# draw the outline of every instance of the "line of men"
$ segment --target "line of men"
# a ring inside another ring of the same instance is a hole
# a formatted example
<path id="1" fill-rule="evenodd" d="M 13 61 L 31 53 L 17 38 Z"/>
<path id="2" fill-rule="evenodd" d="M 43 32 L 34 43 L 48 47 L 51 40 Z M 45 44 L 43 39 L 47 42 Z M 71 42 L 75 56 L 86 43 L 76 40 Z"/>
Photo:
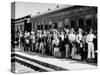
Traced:
<path id="1" fill-rule="evenodd" d="M 25 31 L 25 33 L 22 33 L 20 30 L 19 36 L 20 40 L 18 41 L 20 42 L 19 45 L 19 46 L 21 50 L 35 52 L 43 54 L 51 55 L 56 56 L 57 51 L 58 52 L 62 52 L 61 53 L 65 54 L 66 59 L 67 58 L 71 58 L 74 57 L 75 54 L 77 54 L 81 56 L 81 60 L 86 59 L 88 60 L 96 58 L 95 57 L 95 49 L 96 49 L 94 45 L 94 39 L 98 39 L 97 38 L 93 33 L 93 29 L 92 31 L 91 27 L 88 33 L 84 31 L 80 28 L 78 29 L 78 33 L 75 32 L 74 28 L 70 28 L 72 29 L 64 29 L 63 31 L 59 32 L 55 29 L 48 31 L 42 31 L 32 32 L 34 31 L 29 32 Z M 97 43 L 96 40 L 95 42 Z"/>

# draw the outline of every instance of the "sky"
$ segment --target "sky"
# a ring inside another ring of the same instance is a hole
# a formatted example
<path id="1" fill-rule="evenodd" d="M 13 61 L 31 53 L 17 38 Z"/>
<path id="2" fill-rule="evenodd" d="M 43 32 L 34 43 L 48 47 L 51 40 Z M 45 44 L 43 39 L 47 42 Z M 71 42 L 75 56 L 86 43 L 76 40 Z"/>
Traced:
<path id="1" fill-rule="evenodd" d="M 32 14 L 33 16 L 38 14 L 37 13 L 37 12 L 44 13 L 48 11 L 48 9 L 54 10 L 58 8 L 55 7 L 58 5 L 60 9 L 61 8 L 66 6 L 70 6 L 69 5 L 57 4 L 41 3 L 37 3 L 29 2 L 15 2 L 15 8 L 13 4 L 11 6 L 11 10 L 12 14 L 11 12 L 11 18 L 14 18 L 14 14 L 13 10 L 15 9 L 15 19 L 17 19 L 24 16 Z"/>

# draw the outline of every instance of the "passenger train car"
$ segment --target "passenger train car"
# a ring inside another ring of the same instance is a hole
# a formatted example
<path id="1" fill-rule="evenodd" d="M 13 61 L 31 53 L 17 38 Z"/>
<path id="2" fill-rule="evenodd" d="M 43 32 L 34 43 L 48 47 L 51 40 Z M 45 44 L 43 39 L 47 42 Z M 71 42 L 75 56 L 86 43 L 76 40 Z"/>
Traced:
<path id="1" fill-rule="evenodd" d="M 87 29 L 91 27 L 95 30 L 97 29 L 97 7 L 91 6 L 68 6 L 70 7 L 58 8 L 54 10 L 48 10 L 48 12 L 44 13 L 41 14 L 41 13 L 32 17 L 30 20 L 32 26 L 30 27 L 32 27 L 31 30 L 45 30 L 56 29 L 61 30 L 65 28 L 69 28 L 71 27 L 77 29 L 77 27 L 80 27 L 84 29 Z"/>

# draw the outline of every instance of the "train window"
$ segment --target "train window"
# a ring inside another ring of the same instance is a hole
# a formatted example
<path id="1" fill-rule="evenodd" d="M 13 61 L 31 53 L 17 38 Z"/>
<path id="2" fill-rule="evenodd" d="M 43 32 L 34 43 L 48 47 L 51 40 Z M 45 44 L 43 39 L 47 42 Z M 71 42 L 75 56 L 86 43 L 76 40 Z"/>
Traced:
<path id="1" fill-rule="evenodd" d="M 92 24 L 92 19 L 86 19 L 86 24 L 87 26 L 91 26 Z"/>
<path id="2" fill-rule="evenodd" d="M 62 27 L 63 23 L 64 22 L 60 21 L 58 23 L 58 27 Z"/>
<path id="3" fill-rule="evenodd" d="M 84 19 L 82 18 L 81 17 L 78 21 L 79 27 L 85 26 L 84 25 Z"/>
<path id="4" fill-rule="evenodd" d="M 37 25 L 37 29 L 40 30 L 40 25 Z"/>
<path id="5" fill-rule="evenodd" d="M 92 17 L 91 19 L 92 15 L 90 14 L 89 14 L 85 16 L 86 22 L 87 27 L 88 26 L 91 26 L 92 22 Z"/>
<path id="6" fill-rule="evenodd" d="M 67 26 L 69 25 L 69 18 L 65 18 L 67 19 L 64 19 L 64 23 L 66 27 Z"/>
<path id="7" fill-rule="evenodd" d="M 85 19 L 90 19 L 92 15 L 90 14 L 86 15 L 85 14 Z"/>
<path id="8" fill-rule="evenodd" d="M 30 32 L 32 27 L 31 28 L 31 23 L 27 23 L 27 29 L 25 29 L 29 32 Z"/>
<path id="9" fill-rule="evenodd" d="M 43 30 L 43 25 L 41 25 L 41 30 Z"/>
<path id="10" fill-rule="evenodd" d="M 45 29 L 48 29 L 48 25 L 45 25 Z"/>
<path id="11" fill-rule="evenodd" d="M 75 20 L 72 20 L 71 23 L 71 27 L 74 28 L 75 26 Z"/>
<path id="12" fill-rule="evenodd" d="M 49 29 L 51 29 L 51 25 L 49 25 Z"/>
<path id="13" fill-rule="evenodd" d="M 54 29 L 57 29 L 58 27 L 58 23 L 54 23 Z"/>

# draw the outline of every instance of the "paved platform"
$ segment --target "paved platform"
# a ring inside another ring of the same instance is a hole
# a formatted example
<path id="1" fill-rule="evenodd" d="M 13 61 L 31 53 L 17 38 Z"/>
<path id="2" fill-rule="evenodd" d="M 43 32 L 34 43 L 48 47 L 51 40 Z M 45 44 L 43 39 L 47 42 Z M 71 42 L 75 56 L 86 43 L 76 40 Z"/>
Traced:
<path id="1" fill-rule="evenodd" d="M 53 71 L 57 70 L 58 67 L 58 70 L 73 70 L 88 69 L 96 69 L 97 67 L 97 66 L 89 64 L 79 61 L 77 61 L 69 59 L 60 59 L 48 56 L 49 57 L 47 57 L 43 55 L 42 56 L 34 53 L 32 54 L 27 53 L 23 52 L 15 51 L 15 54 L 19 55 L 19 58 L 18 56 L 14 58 L 16 58 L 20 60 L 24 61 L 28 63 L 30 63 L 41 68 L 49 71 Z M 27 61 L 27 59 L 30 59 L 31 61 Z M 26 57 L 24 60 L 23 57 Z M 34 62 L 31 62 L 32 60 Z M 51 66 L 48 66 L 49 65 Z"/>

